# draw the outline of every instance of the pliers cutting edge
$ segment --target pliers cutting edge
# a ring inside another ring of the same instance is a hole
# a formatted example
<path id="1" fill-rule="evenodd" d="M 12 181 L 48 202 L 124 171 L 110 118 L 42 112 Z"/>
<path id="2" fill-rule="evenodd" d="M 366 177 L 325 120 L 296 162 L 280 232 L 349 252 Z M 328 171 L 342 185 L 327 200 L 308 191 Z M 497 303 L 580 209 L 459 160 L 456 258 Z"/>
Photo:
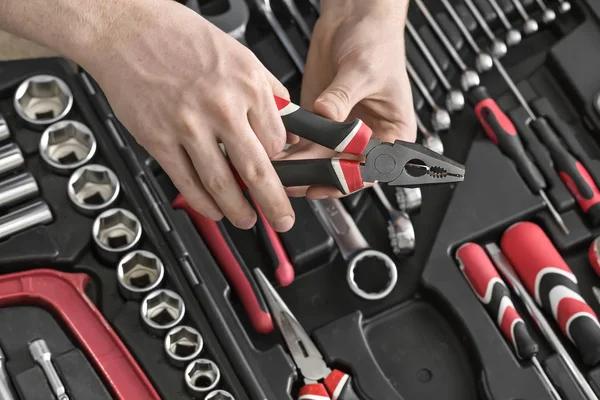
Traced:
<path id="1" fill-rule="evenodd" d="M 290 354 L 304 379 L 305 383 L 299 392 L 298 400 L 360 400 L 353 386 L 351 377 L 340 370 L 331 370 L 327 365 L 321 353 L 270 283 L 261 270 L 257 268 L 255 272 L 256 279 L 262 291 L 276 324 L 279 328 L 289 350 Z"/>
<path id="2" fill-rule="evenodd" d="M 371 137 L 372 131 L 360 118 L 347 122 L 338 122 L 324 118 L 308 111 L 289 101 L 275 96 L 276 103 L 287 131 L 340 153 L 365 156 L 365 162 L 336 157 L 329 159 L 290 160 L 272 161 L 283 185 L 288 187 L 318 185 L 334 186 L 344 194 L 348 194 L 363 188 L 365 182 L 377 182 L 386 183 L 390 185 L 412 187 L 435 184 L 442 184 L 463 181 L 465 170 L 464 166 L 419 144 L 398 140 L 393 143 L 382 142 Z"/>

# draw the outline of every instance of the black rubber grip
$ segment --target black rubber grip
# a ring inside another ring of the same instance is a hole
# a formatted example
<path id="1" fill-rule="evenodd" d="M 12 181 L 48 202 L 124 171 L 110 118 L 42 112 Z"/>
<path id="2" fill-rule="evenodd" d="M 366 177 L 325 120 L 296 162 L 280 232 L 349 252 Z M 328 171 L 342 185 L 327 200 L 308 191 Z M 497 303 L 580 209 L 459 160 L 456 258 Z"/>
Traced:
<path id="1" fill-rule="evenodd" d="M 307 160 L 295 160 L 273 161 L 272 163 L 284 187 L 290 187 L 320 185 L 336 187 L 342 194 L 347 194 L 360 188 L 347 181 L 343 174 L 338 175 L 335 170 L 332 163 L 332 159 L 311 159 Z M 346 185 L 343 184 L 346 180 Z"/>
<path id="2" fill-rule="evenodd" d="M 356 393 L 352 385 L 352 378 L 350 377 L 349 376 L 346 382 L 343 386 L 337 398 L 339 400 L 361 400 L 359 397 Z"/>

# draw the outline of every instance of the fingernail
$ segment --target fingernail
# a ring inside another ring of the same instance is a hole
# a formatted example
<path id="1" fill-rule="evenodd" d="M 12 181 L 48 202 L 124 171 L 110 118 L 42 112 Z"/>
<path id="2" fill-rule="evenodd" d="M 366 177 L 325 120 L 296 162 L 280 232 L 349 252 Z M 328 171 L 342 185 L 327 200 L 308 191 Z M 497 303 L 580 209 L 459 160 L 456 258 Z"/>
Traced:
<path id="1" fill-rule="evenodd" d="M 326 199 L 330 197 L 327 195 L 318 195 L 316 196 L 311 196 L 310 199 L 319 200 Z"/>
<path id="2" fill-rule="evenodd" d="M 243 229 L 249 229 L 253 227 L 255 223 L 255 218 L 252 216 L 248 216 L 239 220 L 236 224 L 238 228 Z"/>
<path id="3" fill-rule="evenodd" d="M 274 221 L 273 227 L 275 231 L 281 232 L 285 232 L 289 230 L 293 226 L 294 220 L 291 215 L 286 215 L 286 216 L 278 218 L 278 219 Z"/>

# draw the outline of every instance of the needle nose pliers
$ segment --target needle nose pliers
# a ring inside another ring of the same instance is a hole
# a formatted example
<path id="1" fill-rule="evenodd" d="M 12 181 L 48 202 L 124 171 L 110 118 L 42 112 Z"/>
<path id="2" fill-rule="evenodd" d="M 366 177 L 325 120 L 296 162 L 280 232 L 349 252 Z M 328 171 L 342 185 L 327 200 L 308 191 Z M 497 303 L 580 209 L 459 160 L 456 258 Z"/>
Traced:
<path id="1" fill-rule="evenodd" d="M 449 183 L 463 181 L 465 170 L 464 166 L 419 144 L 398 140 L 393 143 L 383 142 L 372 137 L 372 131 L 360 118 L 347 122 L 339 122 L 327 119 L 302 108 L 288 100 L 275 96 L 275 100 L 280 114 L 287 131 L 337 152 L 357 156 L 364 155 L 364 161 L 337 157 L 328 159 L 292 160 L 272 161 L 274 167 L 283 185 L 288 187 L 318 185 L 334 186 L 344 194 L 348 194 L 363 188 L 365 182 L 379 182 L 397 186 L 414 187 L 426 185 Z"/>

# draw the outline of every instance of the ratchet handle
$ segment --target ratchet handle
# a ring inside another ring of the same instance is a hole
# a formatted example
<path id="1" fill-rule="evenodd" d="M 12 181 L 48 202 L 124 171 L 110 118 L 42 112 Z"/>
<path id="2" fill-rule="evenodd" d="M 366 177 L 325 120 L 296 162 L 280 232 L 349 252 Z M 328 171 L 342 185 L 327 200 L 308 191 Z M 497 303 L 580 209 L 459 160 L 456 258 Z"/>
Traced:
<path id="1" fill-rule="evenodd" d="M 494 99 L 489 96 L 485 87 L 480 86 L 472 90 L 471 97 L 476 104 L 474 111 L 488 138 L 499 147 L 501 151 L 513 161 L 518 171 L 529 187 L 535 194 L 546 187 L 545 179 L 537 167 L 527 155 L 521 140 L 513 123 L 497 104 Z"/>
<path id="2" fill-rule="evenodd" d="M 505 337 L 514 347 L 517 357 L 523 360 L 529 360 L 539 352 L 539 346 L 531 337 L 524 321 L 517 311 L 511 299 L 509 291 L 506 285 L 482 247 L 474 243 L 466 243 L 457 250 L 456 255 L 461 271 L 478 298 L 485 307 Z"/>
<path id="3" fill-rule="evenodd" d="M 367 146 L 372 134 L 372 130 L 361 120 L 357 119 L 347 122 L 339 122 L 328 119 L 308 111 L 289 101 L 274 95 L 279 112 L 287 131 L 333 150 L 337 152 L 358 155 L 362 154 Z"/>
<path id="4" fill-rule="evenodd" d="M 205 217 L 194 210 L 180 193 L 172 204 L 173 208 L 185 211 L 192 221 L 206 243 L 230 283 L 238 295 L 254 329 L 261 334 L 266 334 L 272 332 L 274 328 L 273 322 L 266 303 L 247 266 L 236 250 L 222 222 L 218 223 Z"/>
<path id="5" fill-rule="evenodd" d="M 325 379 L 323 384 L 319 383 L 307 384 L 300 389 L 298 400 L 318 400 L 324 399 L 341 400 L 361 400 L 356 393 L 352 385 L 352 380 L 350 376 L 338 370 L 333 370 Z"/>
<path id="6" fill-rule="evenodd" d="M 555 319 L 564 335 L 570 339 L 578 349 L 585 364 L 592 366 L 600 362 L 600 327 L 597 317 L 591 308 L 582 297 L 579 291 L 577 278 L 542 229 L 536 224 L 529 222 L 520 222 L 509 228 L 503 235 L 501 241 L 502 249 L 523 281 L 527 289 L 541 307 Z"/>
<path id="7" fill-rule="evenodd" d="M 319 185 L 332 186 L 336 188 L 343 194 L 348 194 L 364 188 L 364 184 L 362 178 L 359 161 L 336 158 L 330 159 L 314 159 L 273 161 L 272 164 L 281 181 L 282 185 L 288 187 Z"/>

